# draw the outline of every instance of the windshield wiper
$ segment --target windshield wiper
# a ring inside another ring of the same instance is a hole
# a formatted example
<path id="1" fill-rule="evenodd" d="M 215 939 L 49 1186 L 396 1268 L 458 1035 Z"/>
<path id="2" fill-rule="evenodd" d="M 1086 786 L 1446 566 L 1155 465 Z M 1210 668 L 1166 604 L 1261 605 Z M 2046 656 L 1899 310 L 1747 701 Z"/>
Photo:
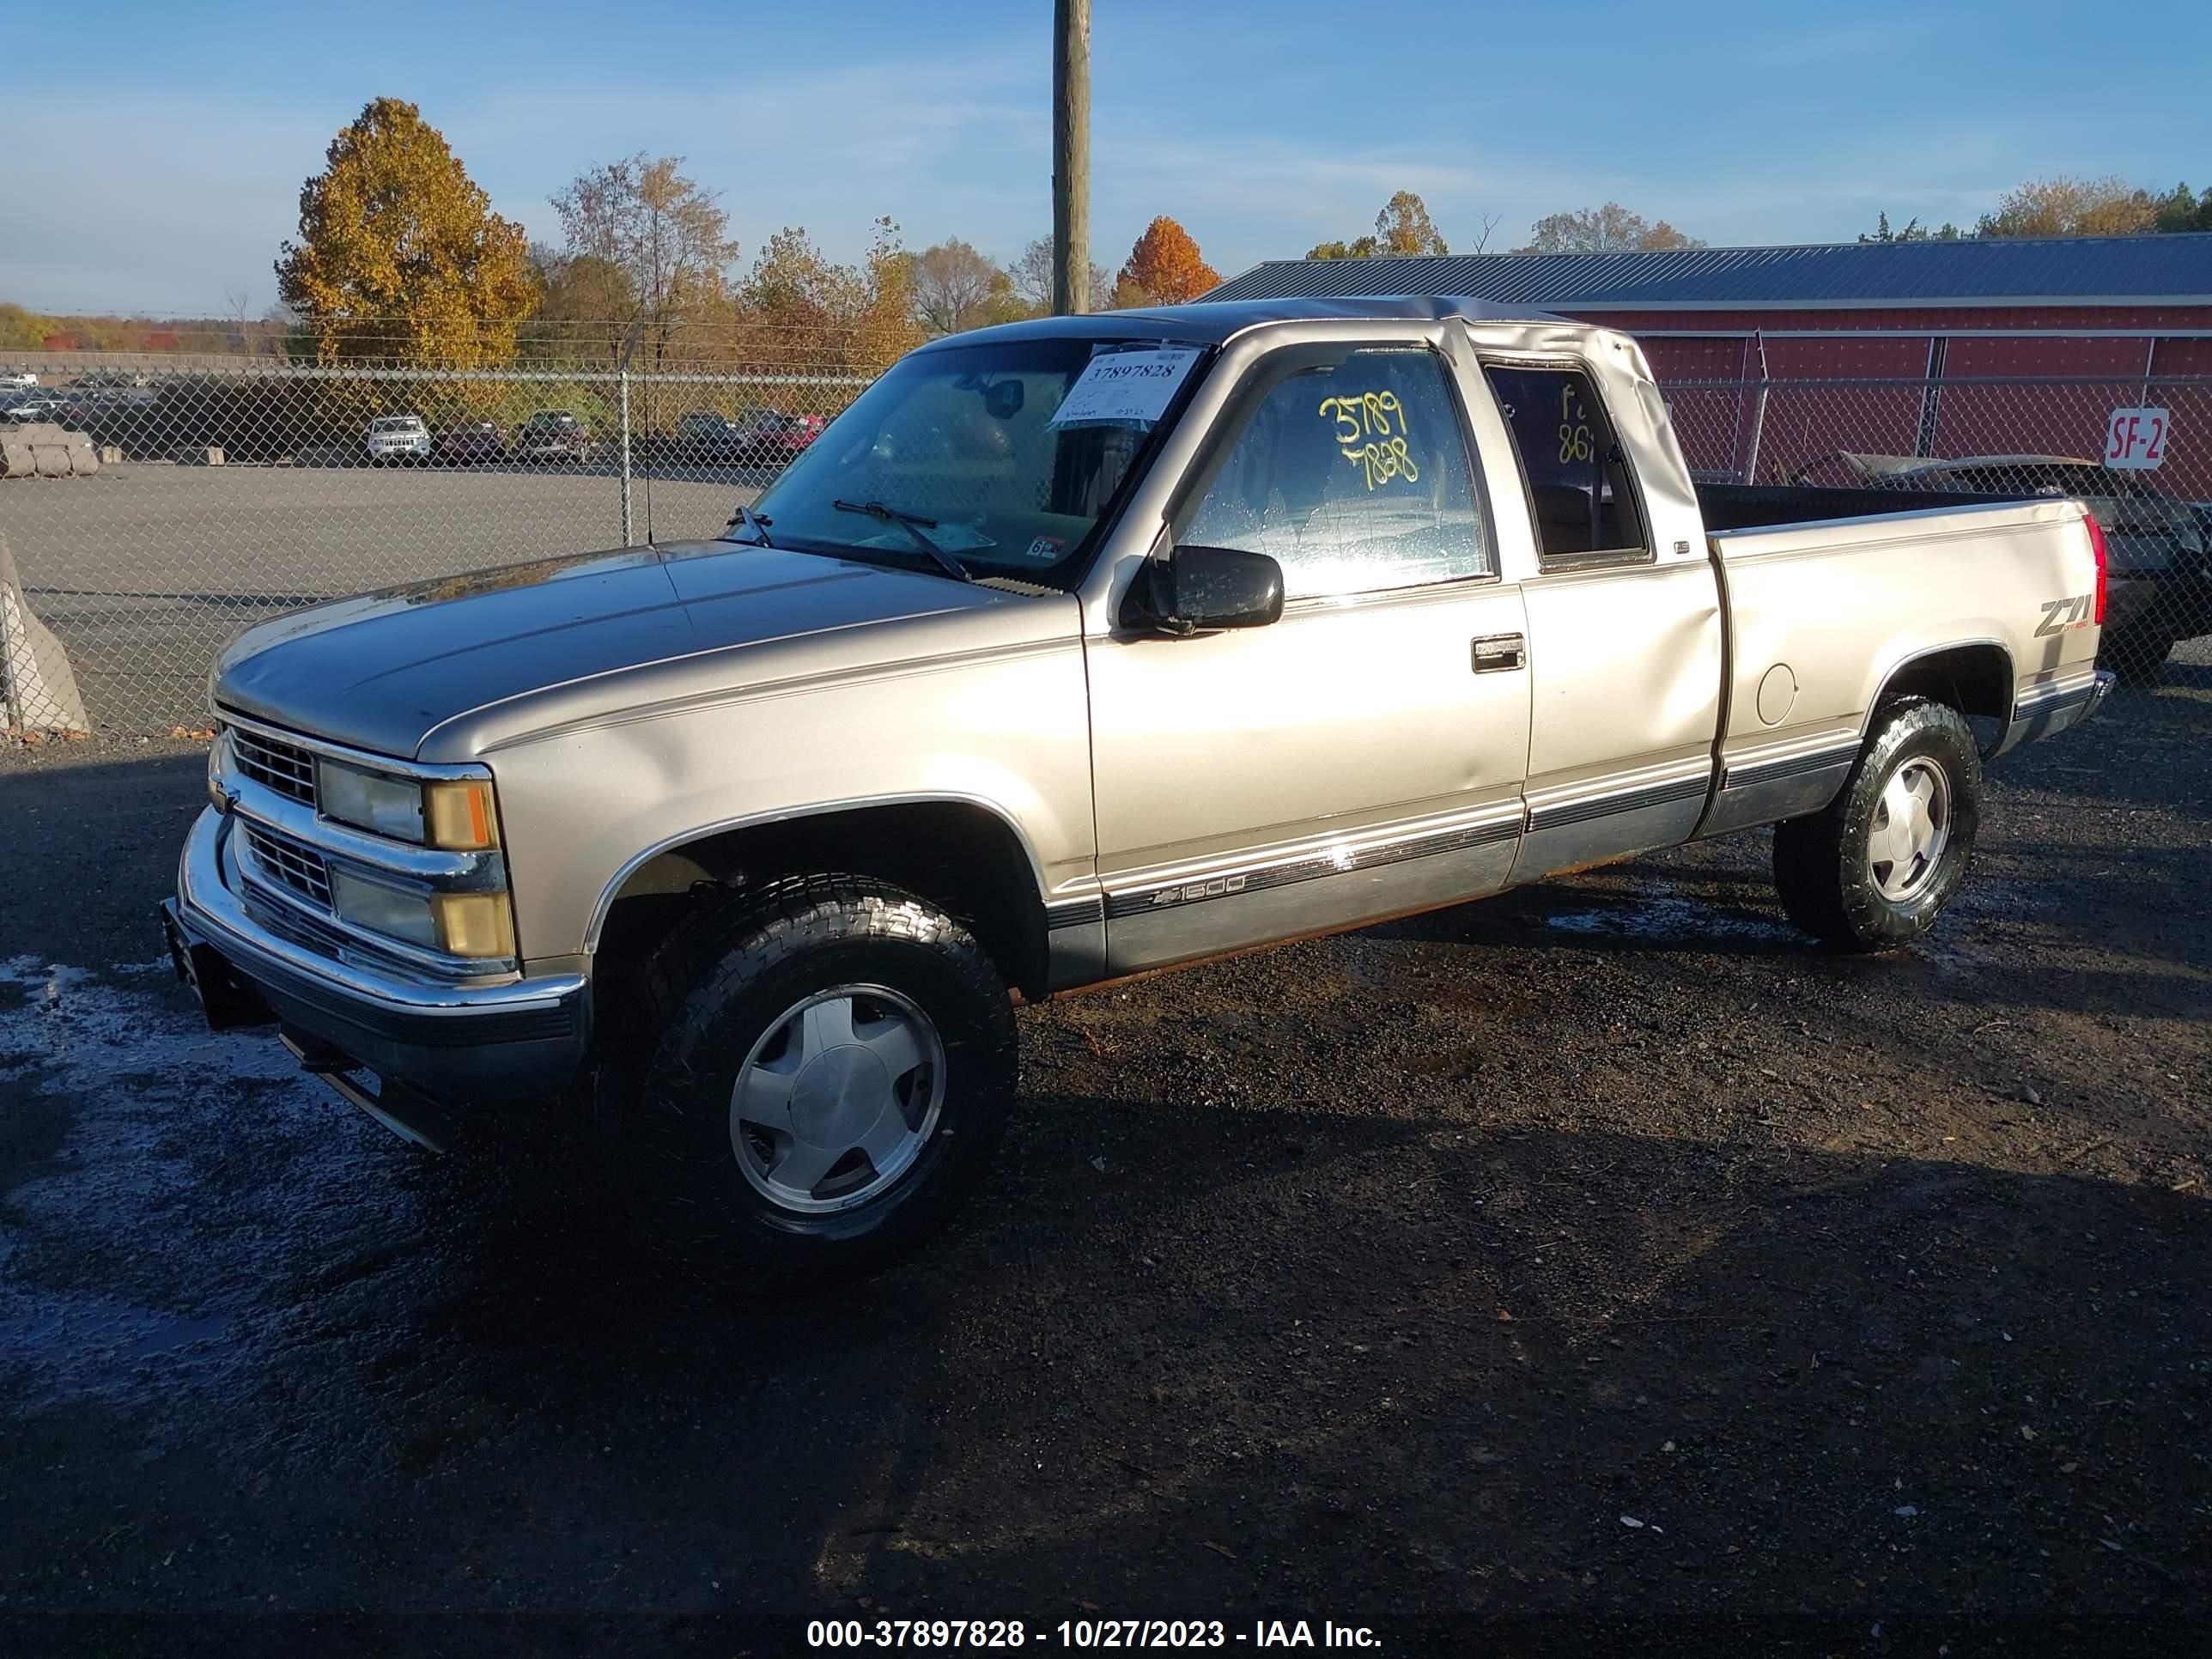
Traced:
<path id="1" fill-rule="evenodd" d="M 752 534 L 757 545 L 772 549 L 775 546 L 769 536 L 767 527 L 772 521 L 756 514 L 749 505 L 739 504 L 729 527 L 741 526 Z"/>
<path id="2" fill-rule="evenodd" d="M 879 501 L 854 502 L 840 499 L 832 501 L 831 506 L 837 510 L 860 514 L 884 522 L 897 524 L 951 578 L 964 582 L 973 582 L 974 577 L 960 562 L 924 532 L 938 527 L 937 520 L 891 507 Z"/>

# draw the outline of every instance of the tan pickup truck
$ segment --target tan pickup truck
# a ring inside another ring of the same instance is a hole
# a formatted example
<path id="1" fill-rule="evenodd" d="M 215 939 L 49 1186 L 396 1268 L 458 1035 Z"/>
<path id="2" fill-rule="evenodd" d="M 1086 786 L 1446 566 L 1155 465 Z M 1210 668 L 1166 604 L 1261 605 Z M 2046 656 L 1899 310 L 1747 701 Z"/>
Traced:
<path id="1" fill-rule="evenodd" d="M 305 1064 L 389 1125 L 429 1145 L 495 1101 L 589 1094 L 652 1211 L 769 1271 L 873 1261 L 938 1222 L 982 1171 L 1015 1093 L 1012 1000 L 1488 895 L 1554 873 L 1726 831 L 1771 824 L 1781 904 L 1811 935 L 1844 950 L 1895 946 L 1928 928 L 1965 878 L 1980 817 L 1982 760 L 2081 720 L 2097 705 L 2105 558 L 2095 523 L 2066 499 L 1821 520 L 1816 491 L 1696 490 L 1640 350 L 1618 333 L 1462 301 L 1300 301 L 1208 305 L 1037 321 L 944 339 L 908 356 L 866 392 L 716 541 L 548 560 L 326 605 L 245 633 L 216 665 L 210 806 L 185 848 L 168 936 L 215 1023 L 276 1019 Z"/>

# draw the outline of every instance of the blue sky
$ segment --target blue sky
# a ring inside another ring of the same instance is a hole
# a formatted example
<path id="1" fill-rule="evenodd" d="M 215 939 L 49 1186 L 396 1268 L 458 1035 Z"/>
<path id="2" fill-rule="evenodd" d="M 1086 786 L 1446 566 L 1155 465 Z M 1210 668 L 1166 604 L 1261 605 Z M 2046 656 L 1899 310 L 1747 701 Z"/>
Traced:
<path id="1" fill-rule="evenodd" d="M 1889 216 L 1969 222 L 2007 185 L 2053 170 L 2212 185 L 2212 106 L 2194 85 L 2212 61 L 2212 6 L 2156 0 L 2104 10 L 2030 0 L 1855 3 L 1483 5 L 1227 0 L 1093 0 L 1093 257 L 1111 269 L 1153 214 L 1177 216 L 1224 274 L 1364 229 L 1393 190 L 1418 190 L 1455 250 L 1497 216 L 1492 250 L 1511 246 L 1541 214 L 1615 200 L 1719 245 L 1844 240 Z M 692 175 L 721 192 L 746 258 L 780 226 L 802 224 L 836 257 L 857 256 L 875 215 L 897 219 L 911 247 L 957 234 L 1002 258 L 1049 227 L 1049 0 L 840 0 L 682 6 L 352 4 L 175 7 L 109 0 L 93 10 L 104 45 L 73 69 L 48 51 L 0 54 L 0 103 L 11 138 L 43 164 L 0 168 L 0 298 L 47 309 L 222 312 L 226 289 L 246 289 L 257 312 L 276 298 L 270 261 L 296 222 L 297 192 L 336 131 L 378 94 L 418 102 L 502 211 L 550 240 L 558 227 L 545 198 L 581 168 L 637 150 L 686 155 Z"/>

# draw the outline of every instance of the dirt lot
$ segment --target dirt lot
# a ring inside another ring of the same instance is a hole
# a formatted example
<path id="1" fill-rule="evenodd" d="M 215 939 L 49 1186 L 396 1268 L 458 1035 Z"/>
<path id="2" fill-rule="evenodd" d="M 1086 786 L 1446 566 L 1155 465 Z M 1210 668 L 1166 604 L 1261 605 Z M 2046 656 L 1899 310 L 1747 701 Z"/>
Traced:
<path id="1" fill-rule="evenodd" d="M 0 927 L 1 1618 L 18 1621 L 14 1650 L 316 1647 L 351 1633 L 388 1652 L 798 1651 L 808 1617 L 1018 1617 L 1033 1631 L 1087 1616 L 1224 1619 L 1231 1650 L 1264 1618 L 1369 1624 L 1391 1651 L 2201 1652 L 2212 1604 L 2212 671 L 2182 667 L 2087 730 L 2002 762 L 1971 892 L 1922 948 L 1881 960 L 1824 957 L 1790 933 L 1768 896 L 1763 836 L 1713 844 L 1479 905 L 1024 1012 L 1025 1107 L 995 1178 L 956 1231 L 921 1260 L 845 1294 L 766 1305 L 708 1277 L 647 1274 L 574 1200 L 567 1143 L 518 1114 L 441 1162 L 418 1157 L 292 1073 L 272 1041 L 203 1034 L 156 957 L 150 915 L 198 788 L 202 755 L 186 744 L 17 753 L 0 763 L 0 854 L 15 879 Z"/>

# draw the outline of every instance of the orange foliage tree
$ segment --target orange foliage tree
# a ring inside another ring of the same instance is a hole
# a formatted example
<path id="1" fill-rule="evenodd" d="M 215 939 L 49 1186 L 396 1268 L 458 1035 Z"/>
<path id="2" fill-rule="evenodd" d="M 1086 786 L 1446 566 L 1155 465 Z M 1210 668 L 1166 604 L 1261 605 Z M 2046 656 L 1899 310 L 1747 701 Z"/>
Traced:
<path id="1" fill-rule="evenodd" d="M 471 179 L 440 132 L 404 100 L 378 97 L 329 146 L 327 170 L 308 179 L 301 190 L 299 240 L 284 244 L 276 268 L 280 294 L 315 340 L 323 362 L 368 359 L 469 368 L 501 364 L 513 356 L 518 325 L 537 303 L 522 228 L 491 211 L 488 194 Z"/>
<path id="2" fill-rule="evenodd" d="M 1119 283 L 1137 287 L 1157 303 L 1176 304 L 1196 299 L 1221 283 L 1220 275 L 1205 261 L 1195 241 L 1176 221 L 1164 215 L 1154 219 L 1133 245 L 1129 258 L 1119 274 Z"/>

